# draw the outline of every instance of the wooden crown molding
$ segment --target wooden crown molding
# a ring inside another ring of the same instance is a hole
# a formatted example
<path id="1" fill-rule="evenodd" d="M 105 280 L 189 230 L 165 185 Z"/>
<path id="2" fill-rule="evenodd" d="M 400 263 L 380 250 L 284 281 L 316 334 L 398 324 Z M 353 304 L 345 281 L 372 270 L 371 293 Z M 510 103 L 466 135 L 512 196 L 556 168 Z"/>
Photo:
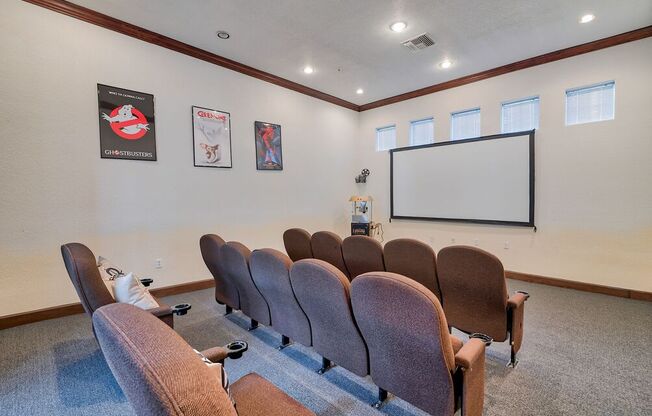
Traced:
<path id="1" fill-rule="evenodd" d="M 448 81 L 372 102 L 362 105 L 358 105 L 334 96 L 286 79 L 190 45 L 157 33 L 64 0 L 22 0 L 24 1 L 119 33 L 187 55 L 294 91 L 355 111 L 364 111 L 449 89 L 520 70 L 591 52 L 652 36 L 652 25 L 624 33 L 548 53 Z"/>
<path id="2" fill-rule="evenodd" d="M 480 72 L 438 84 L 383 99 L 359 106 L 358 111 L 364 111 L 426 95 L 472 83 L 505 74 L 516 71 L 564 59 L 610 47 L 652 36 L 652 25 L 643 28 L 575 46 L 551 52 Z"/>

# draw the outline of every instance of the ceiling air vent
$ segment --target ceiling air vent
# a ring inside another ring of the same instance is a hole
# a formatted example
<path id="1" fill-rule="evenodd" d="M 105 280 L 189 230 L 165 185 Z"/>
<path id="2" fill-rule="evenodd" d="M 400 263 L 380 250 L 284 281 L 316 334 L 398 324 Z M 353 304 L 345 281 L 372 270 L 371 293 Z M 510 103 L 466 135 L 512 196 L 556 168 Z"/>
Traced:
<path id="1" fill-rule="evenodd" d="M 428 33 L 424 33 L 413 38 L 406 41 L 402 42 L 402 45 L 415 52 L 426 48 L 432 46 L 435 42 Z"/>

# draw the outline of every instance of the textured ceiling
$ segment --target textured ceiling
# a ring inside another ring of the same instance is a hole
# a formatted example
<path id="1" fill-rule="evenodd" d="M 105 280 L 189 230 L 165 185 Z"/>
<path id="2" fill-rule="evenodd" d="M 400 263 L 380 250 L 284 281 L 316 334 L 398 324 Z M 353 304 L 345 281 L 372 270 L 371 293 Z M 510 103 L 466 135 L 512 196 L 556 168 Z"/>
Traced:
<path id="1" fill-rule="evenodd" d="M 363 104 L 534 56 L 636 29 L 652 24 L 652 0 L 429 0 L 258 0 L 72 0 L 75 3 L 209 51 L 358 104 Z M 418 52 L 411 52 L 399 43 L 424 32 L 430 33 L 436 41 L 434 46 Z M 389 30 L 390 23 L 398 20 L 407 21 L 408 29 L 401 34 Z M 578 24 L 579 16 L 594 13 L 597 19 L 587 24 Z M 444 71 L 436 65 L 445 58 L 450 58 L 455 64 Z M 232 36 L 227 40 L 219 40 L 214 33 L 218 30 L 227 30 Z M 302 69 L 307 63 L 316 69 L 312 75 L 303 74 Z M 354 92 L 361 87 L 366 92 L 360 96 Z"/>

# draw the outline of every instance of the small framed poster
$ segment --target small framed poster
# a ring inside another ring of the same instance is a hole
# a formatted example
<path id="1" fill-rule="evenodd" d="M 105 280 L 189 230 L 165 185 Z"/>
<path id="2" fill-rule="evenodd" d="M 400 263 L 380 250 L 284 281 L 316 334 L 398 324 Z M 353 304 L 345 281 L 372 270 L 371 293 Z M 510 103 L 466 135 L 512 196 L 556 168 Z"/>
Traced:
<path id="1" fill-rule="evenodd" d="M 98 84 L 97 88 L 98 98 L 101 158 L 157 161 L 154 108 L 154 95 Z"/>
<path id="2" fill-rule="evenodd" d="M 231 143 L 230 113 L 194 106 L 192 106 L 194 166 L 201 167 L 232 168 Z"/>
<path id="3" fill-rule="evenodd" d="M 281 126 L 276 124 L 255 121 L 254 125 L 255 133 L 256 157 L 256 162 L 257 170 L 283 170 L 281 134 Z"/>

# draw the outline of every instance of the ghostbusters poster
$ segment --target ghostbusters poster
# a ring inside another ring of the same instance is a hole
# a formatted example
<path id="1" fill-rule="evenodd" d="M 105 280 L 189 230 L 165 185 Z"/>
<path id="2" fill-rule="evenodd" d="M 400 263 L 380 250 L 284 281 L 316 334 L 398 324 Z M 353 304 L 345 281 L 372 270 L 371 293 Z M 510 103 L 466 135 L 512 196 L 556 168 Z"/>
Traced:
<path id="1" fill-rule="evenodd" d="M 256 121 L 254 125 L 255 130 L 256 160 L 257 170 L 283 170 L 281 135 L 281 126 L 276 124 Z"/>
<path id="2" fill-rule="evenodd" d="M 230 113 L 194 106 L 192 107 L 193 129 L 194 166 L 203 167 L 232 168 L 231 149 L 230 126 Z"/>
<path id="3" fill-rule="evenodd" d="M 101 158 L 157 161 L 156 149 L 154 107 L 154 95 L 98 84 L 98 94 Z"/>

